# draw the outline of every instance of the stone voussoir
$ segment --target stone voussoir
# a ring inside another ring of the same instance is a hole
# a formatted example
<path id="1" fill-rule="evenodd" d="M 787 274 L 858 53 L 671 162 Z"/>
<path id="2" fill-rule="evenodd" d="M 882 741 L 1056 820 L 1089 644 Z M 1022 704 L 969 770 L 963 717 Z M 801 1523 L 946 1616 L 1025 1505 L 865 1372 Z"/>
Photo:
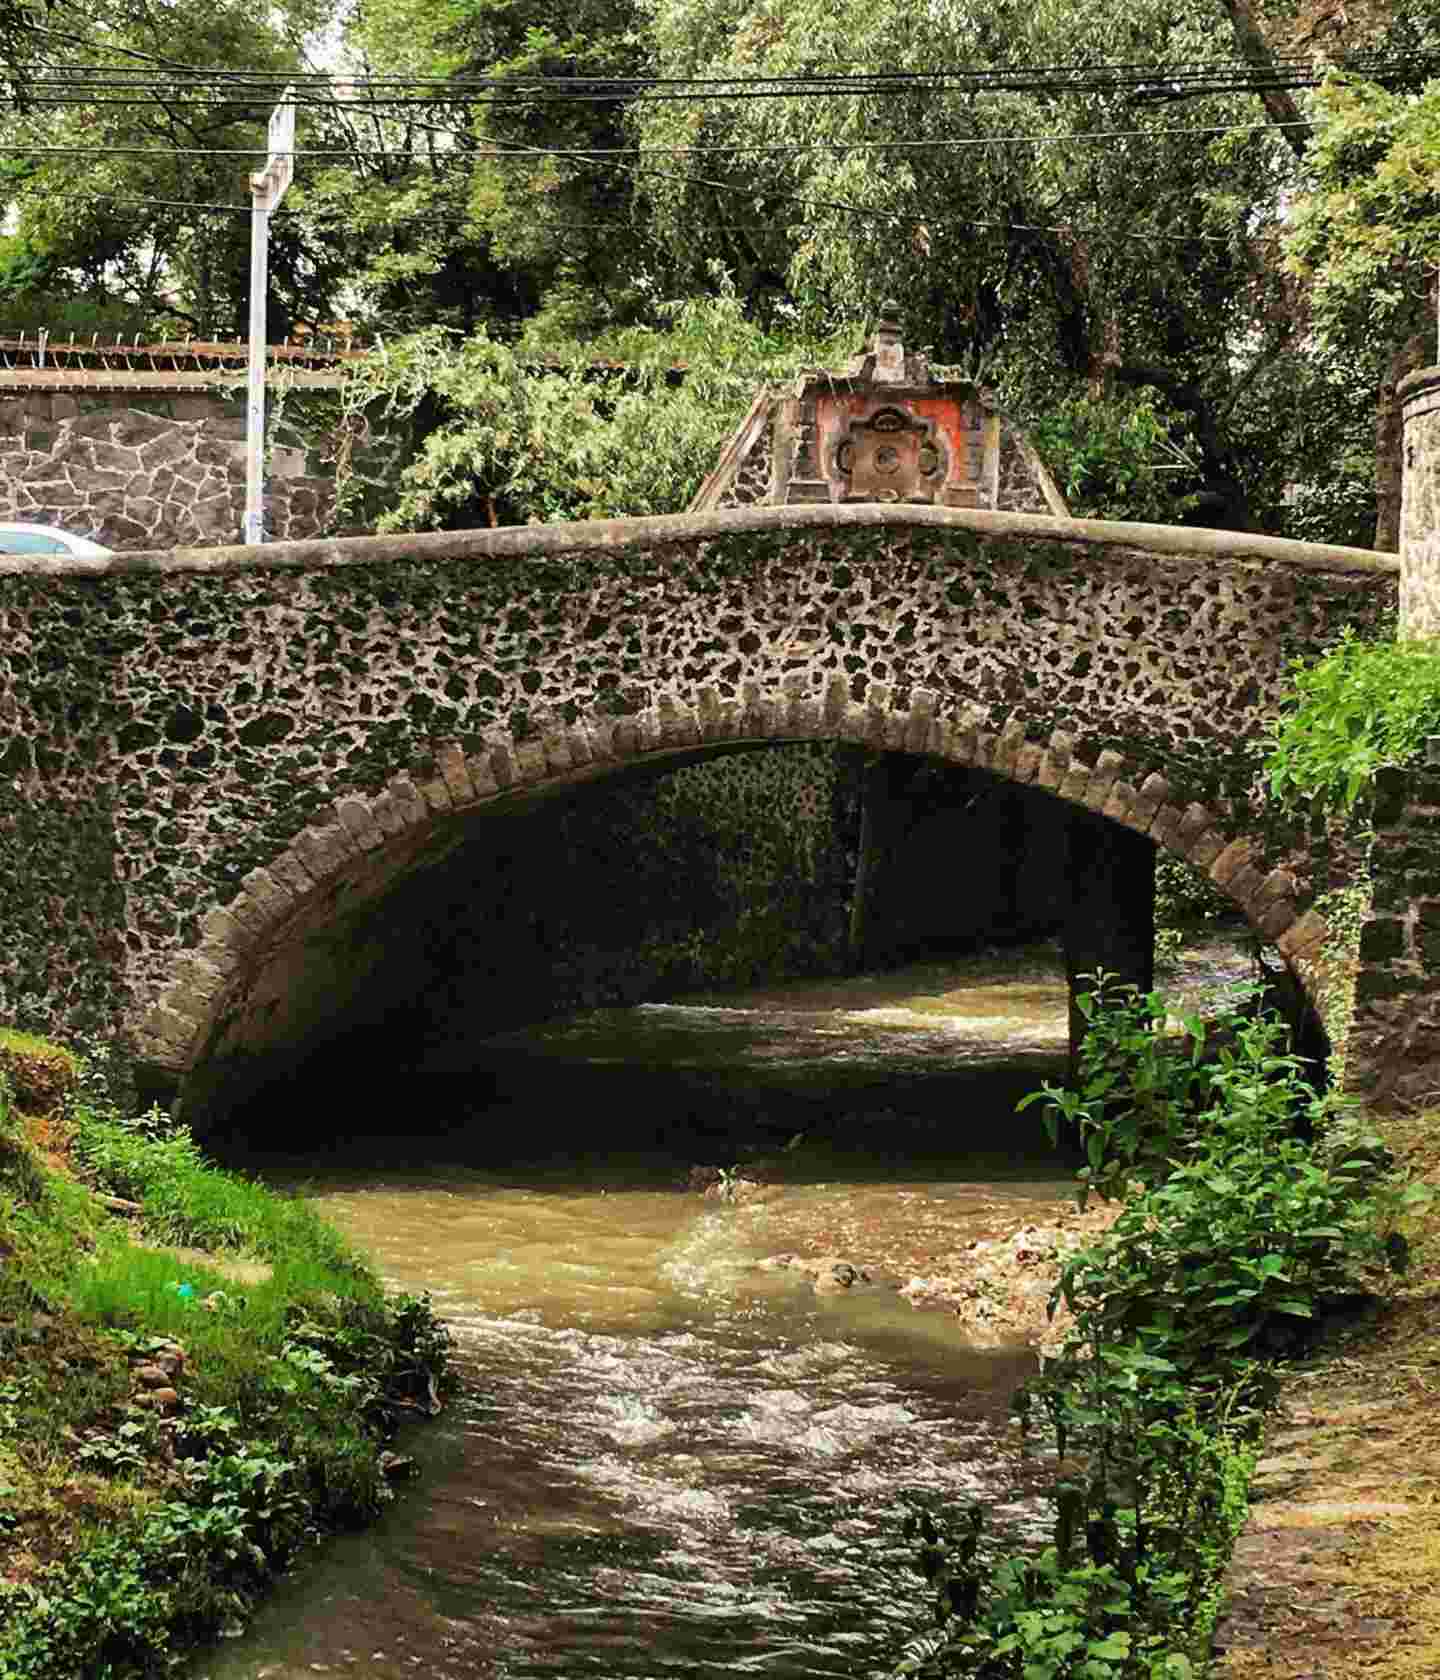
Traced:
<path id="1" fill-rule="evenodd" d="M 436 761 L 438 770 L 450 797 L 452 808 L 459 809 L 476 802 L 479 796 L 467 769 L 465 756 L 458 743 L 448 742 L 437 748 Z"/>
<path id="2" fill-rule="evenodd" d="M 1114 782 L 1101 814 L 1111 820 L 1133 827 L 1130 820 L 1138 792 L 1133 783 L 1121 776 Z"/>
<path id="3" fill-rule="evenodd" d="M 1026 742 L 1016 756 L 1011 778 L 1019 785 L 1031 784 L 1036 780 L 1045 754 L 1045 747 L 1039 742 Z"/>
<path id="4" fill-rule="evenodd" d="M 415 783 L 408 776 L 397 776 L 387 786 L 396 811 L 406 829 L 421 825 L 429 820 L 428 806 Z"/>
<path id="5" fill-rule="evenodd" d="M 1036 777 L 1037 783 L 1053 790 L 1058 790 L 1063 783 L 1070 767 L 1074 745 L 1074 737 L 1070 732 L 1058 729 L 1052 732 Z"/>
<path id="6" fill-rule="evenodd" d="M 385 835 L 368 802 L 354 796 L 347 796 L 337 800 L 334 808 L 336 816 L 354 838 L 357 844 L 364 850 L 377 850 L 384 845 Z"/>
<path id="7" fill-rule="evenodd" d="M 474 791 L 476 801 L 483 801 L 493 797 L 498 793 L 499 787 L 488 752 L 482 750 L 465 754 L 465 772 Z"/>
<path id="8" fill-rule="evenodd" d="M 1159 772 L 1151 772 L 1140 785 L 1131 812 L 1131 824 L 1138 832 L 1151 833 L 1156 818 L 1170 796 L 1170 787 L 1167 779 Z"/>
<path id="9" fill-rule="evenodd" d="M 1079 796 L 1078 802 L 1095 812 L 1103 813 L 1116 781 L 1122 776 L 1127 766 L 1123 756 L 1112 749 L 1105 749 L 1099 755 Z"/>
<path id="10" fill-rule="evenodd" d="M 1194 867 L 1207 872 L 1222 853 L 1229 842 L 1229 835 L 1218 827 L 1208 826 L 1186 842 L 1187 855 Z"/>
<path id="11" fill-rule="evenodd" d="M 371 810 L 375 820 L 387 838 L 393 838 L 404 832 L 406 827 L 405 819 L 393 792 L 390 788 L 385 788 L 371 800 Z"/>
<path id="12" fill-rule="evenodd" d="M 1330 937 L 1329 925 L 1319 913 L 1311 909 L 1299 917 L 1276 941 L 1281 954 L 1289 961 L 1296 961 L 1317 955 Z"/>
<path id="13" fill-rule="evenodd" d="M 1236 838 L 1228 844 L 1209 867 L 1209 875 L 1214 884 L 1223 891 L 1229 889 L 1232 880 L 1248 867 L 1252 867 L 1256 857 L 1256 849 L 1253 843 L 1245 838 Z M 1231 896 L 1240 897 L 1238 891 Z"/>

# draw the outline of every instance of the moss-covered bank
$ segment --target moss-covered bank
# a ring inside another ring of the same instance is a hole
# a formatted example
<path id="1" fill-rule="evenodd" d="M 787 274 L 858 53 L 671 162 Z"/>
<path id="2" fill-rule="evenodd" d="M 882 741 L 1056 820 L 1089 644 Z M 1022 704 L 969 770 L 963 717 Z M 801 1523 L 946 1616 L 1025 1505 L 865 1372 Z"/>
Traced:
<path id="1" fill-rule="evenodd" d="M 437 1410 L 449 1339 L 424 1298 L 386 1298 L 370 1265 L 308 1207 L 206 1163 L 188 1135 L 159 1114 L 125 1115 L 107 1096 L 100 1062 L 8 1032 L 0 1036 L 0 1680 L 125 1680 L 171 1672 L 187 1651 L 241 1624 L 269 1581 L 299 1549 L 324 1532 L 369 1521 L 384 1505 L 409 1464 L 385 1446 L 401 1421 Z"/>

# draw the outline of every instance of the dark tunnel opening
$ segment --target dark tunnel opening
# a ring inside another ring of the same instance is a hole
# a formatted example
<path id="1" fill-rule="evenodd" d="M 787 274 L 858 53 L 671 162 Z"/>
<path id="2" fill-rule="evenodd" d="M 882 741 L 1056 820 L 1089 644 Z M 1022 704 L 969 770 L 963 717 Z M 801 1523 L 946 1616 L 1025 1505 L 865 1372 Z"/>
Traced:
<path id="1" fill-rule="evenodd" d="M 498 1156 L 536 1141 L 508 1135 L 520 1091 L 554 1117 L 554 1145 L 562 1148 L 633 1110 L 628 1083 L 642 1066 L 651 1091 L 636 1134 L 779 1137 L 847 1111 L 931 1110 L 979 1099 L 973 1070 L 952 1092 L 938 1068 L 838 1069 L 829 1096 L 783 1089 L 784 1080 L 736 1078 L 733 1067 L 679 1065 L 672 1045 L 633 1041 L 615 1053 L 556 1054 L 514 1036 L 547 1021 L 794 980 L 872 973 L 1040 940 L 1064 940 L 1074 969 L 1126 967 L 1148 983 L 1154 843 L 1037 788 L 913 755 L 814 743 L 731 747 L 626 769 L 591 783 L 491 805 L 438 832 L 417 862 L 384 890 L 274 953 L 186 1085 L 185 1112 L 210 1143 L 365 1137 L 429 1128 L 437 1112 L 492 1132 Z M 1036 1081 L 1029 1071 L 987 1075 L 1008 1106 Z M 1088 858 L 1096 880 L 1077 886 L 1077 857 Z M 1128 914 L 1138 925 L 1116 944 L 1113 927 Z"/>

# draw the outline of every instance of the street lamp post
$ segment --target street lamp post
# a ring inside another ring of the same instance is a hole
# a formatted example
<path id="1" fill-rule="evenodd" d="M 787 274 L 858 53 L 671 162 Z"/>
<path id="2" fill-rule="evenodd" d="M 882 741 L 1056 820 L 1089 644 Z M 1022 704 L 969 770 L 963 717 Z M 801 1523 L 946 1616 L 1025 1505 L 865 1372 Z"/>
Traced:
<path id="1" fill-rule="evenodd" d="M 250 177 L 252 208 L 246 450 L 246 494 L 243 541 L 257 545 L 265 540 L 263 514 L 263 465 L 265 430 L 265 372 L 267 335 L 268 242 L 270 213 L 277 207 L 293 177 L 296 110 L 291 87 L 287 89 L 270 117 L 268 136 L 268 161 L 263 171 Z"/>

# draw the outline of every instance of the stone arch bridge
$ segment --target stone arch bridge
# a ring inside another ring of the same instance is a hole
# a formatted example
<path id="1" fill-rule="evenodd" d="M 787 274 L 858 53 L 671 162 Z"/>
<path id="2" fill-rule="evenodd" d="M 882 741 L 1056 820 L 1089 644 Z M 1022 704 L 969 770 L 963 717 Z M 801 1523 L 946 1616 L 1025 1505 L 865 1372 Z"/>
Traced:
<path id="1" fill-rule="evenodd" d="M 1094 865 L 1096 926 L 1124 899 L 1125 845 L 1167 848 L 1206 870 L 1313 991 L 1325 936 L 1306 857 L 1271 828 L 1254 795 L 1254 745 L 1275 709 L 1291 659 L 1314 654 L 1348 626 L 1383 635 L 1394 613 L 1398 565 L 1386 556 L 1259 537 L 978 510 L 863 504 L 776 507 L 532 528 L 117 555 L 100 563 L 0 558 L 0 1013 L 120 1032 L 151 1077 L 200 1093 L 238 1061 L 274 1050 L 299 1031 L 284 1002 L 323 955 L 337 920 L 393 891 L 494 815 L 615 774 L 776 742 L 837 741 L 981 769 L 1092 814 L 1120 848 Z M 1377 1063 L 1400 1028 L 1381 1010 L 1364 1042 Z M 937 892 L 966 890 L 963 854 Z"/>

